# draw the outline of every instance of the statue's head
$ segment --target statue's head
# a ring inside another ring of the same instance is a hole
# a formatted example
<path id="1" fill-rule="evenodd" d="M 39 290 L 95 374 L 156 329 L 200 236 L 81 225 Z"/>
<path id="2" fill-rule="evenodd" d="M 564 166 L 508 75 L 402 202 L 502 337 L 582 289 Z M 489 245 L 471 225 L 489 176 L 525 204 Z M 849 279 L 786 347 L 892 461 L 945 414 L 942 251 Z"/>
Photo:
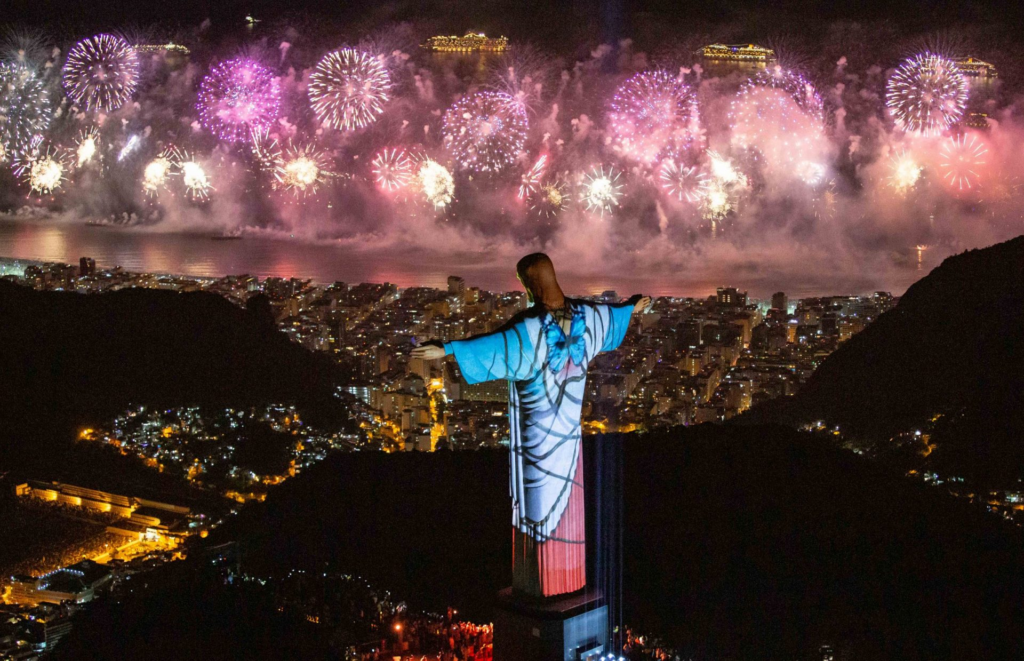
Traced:
<path id="1" fill-rule="evenodd" d="M 526 290 L 529 299 L 532 304 L 538 294 L 545 290 L 550 291 L 558 287 L 553 264 L 551 260 L 545 253 L 531 253 L 518 261 L 516 269 L 517 276 Z"/>

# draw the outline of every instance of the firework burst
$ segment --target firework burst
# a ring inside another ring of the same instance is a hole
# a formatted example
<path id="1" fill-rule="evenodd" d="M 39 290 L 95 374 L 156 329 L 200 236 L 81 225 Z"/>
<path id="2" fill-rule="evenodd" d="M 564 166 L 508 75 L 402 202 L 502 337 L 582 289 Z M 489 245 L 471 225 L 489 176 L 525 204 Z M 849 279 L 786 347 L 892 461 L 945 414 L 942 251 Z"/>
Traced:
<path id="1" fill-rule="evenodd" d="M 711 175 L 716 181 L 726 185 L 733 185 L 742 187 L 747 185 L 746 177 L 740 172 L 730 160 L 717 152 L 709 149 L 707 153 Z"/>
<path id="2" fill-rule="evenodd" d="M 941 56 L 926 52 L 903 62 L 887 83 L 886 104 L 898 127 L 904 131 L 926 135 L 937 135 L 957 123 L 963 116 L 968 96 L 967 83 L 962 73 L 955 63 Z"/>
<path id="3" fill-rule="evenodd" d="M 807 160 L 803 160 L 797 163 L 794 173 L 797 178 L 810 186 L 817 186 L 824 182 L 827 169 L 825 165 L 814 161 Z"/>
<path id="4" fill-rule="evenodd" d="M 378 153 L 371 162 L 372 173 L 375 181 L 382 190 L 392 192 L 405 188 L 413 180 L 414 162 L 407 151 L 401 148 L 386 148 Z"/>
<path id="5" fill-rule="evenodd" d="M 677 153 L 694 143 L 700 136 L 696 97 L 692 90 L 679 77 L 664 71 L 649 71 L 634 75 L 619 87 L 612 100 L 609 121 L 616 151 L 642 163 L 651 164 L 668 153 Z"/>
<path id="6" fill-rule="evenodd" d="M 549 55 L 527 43 L 526 45 L 513 45 L 500 56 L 491 71 L 492 83 L 488 86 L 496 91 L 507 93 L 534 112 L 542 105 L 542 98 L 551 76 L 553 65 Z"/>
<path id="7" fill-rule="evenodd" d="M 311 144 L 299 146 L 289 146 L 283 150 L 275 165 L 274 174 L 276 187 L 293 191 L 296 196 L 302 196 L 315 193 L 319 186 L 328 180 L 330 175 L 328 171 L 329 163 L 327 155 Z"/>
<path id="8" fill-rule="evenodd" d="M 217 64 L 203 80 L 200 87 L 198 108 L 202 124 L 220 139 L 231 143 L 251 141 L 254 134 L 265 133 L 278 117 L 280 112 L 281 93 L 278 82 L 270 70 L 253 60 L 246 58 L 237 58 Z"/>
<path id="9" fill-rule="evenodd" d="M 758 74 L 741 87 L 731 107 L 732 143 L 736 147 L 755 150 L 764 160 L 766 168 L 784 177 L 797 176 L 797 168 L 802 161 L 822 162 L 829 148 L 823 125 L 821 100 L 806 81 L 792 73 L 776 69 Z"/>
<path id="10" fill-rule="evenodd" d="M 10 159 L 25 155 L 42 140 L 43 135 L 49 127 L 51 119 L 51 110 L 50 101 L 44 83 L 32 69 L 20 63 L 0 63 L 0 139 Z"/>
<path id="11" fill-rule="evenodd" d="M 478 92 L 464 97 L 452 105 L 444 114 L 444 139 L 453 156 L 461 168 L 470 169 L 482 172 L 499 172 L 514 163 L 526 140 L 528 127 L 528 121 L 524 106 L 508 94 L 497 92 Z"/>
<path id="12" fill-rule="evenodd" d="M 824 121 L 824 108 L 823 101 L 813 85 L 805 78 L 797 72 L 776 65 L 757 73 L 746 85 L 753 86 L 767 87 L 785 92 L 797 105 L 804 113 L 820 122 Z"/>
<path id="13" fill-rule="evenodd" d="M 546 170 L 548 157 L 545 155 L 541 155 L 532 167 L 523 174 L 521 180 L 518 194 L 518 198 L 523 199 L 536 192 L 540 184 L 542 178 Z"/>
<path id="14" fill-rule="evenodd" d="M 81 168 L 93 161 L 98 151 L 99 135 L 97 129 L 91 128 L 81 133 L 78 140 L 75 152 L 77 167 Z"/>
<path id="15" fill-rule="evenodd" d="M 165 152 L 148 163 L 144 169 L 143 173 L 142 186 L 143 192 L 148 196 L 153 197 L 157 196 L 160 191 L 166 187 L 167 179 L 173 167 L 173 152 Z"/>
<path id="16" fill-rule="evenodd" d="M 275 167 L 282 155 L 282 150 L 276 139 L 269 136 L 269 129 L 256 129 L 252 131 L 250 136 L 252 153 L 260 167 L 265 170 L 272 171 Z"/>
<path id="17" fill-rule="evenodd" d="M 421 163 L 417 173 L 416 180 L 426 199 L 437 209 L 447 206 L 454 198 L 454 180 L 447 168 L 433 160 L 427 159 Z"/>
<path id="18" fill-rule="evenodd" d="M 557 181 L 541 184 L 530 198 L 530 207 L 531 211 L 542 217 L 551 218 L 557 215 L 566 209 L 570 201 L 568 190 L 564 183 Z"/>
<path id="19" fill-rule="evenodd" d="M 747 188 L 749 182 L 746 176 L 738 170 L 731 161 L 713 150 L 707 150 L 709 178 L 706 184 L 705 193 L 702 203 L 704 217 L 711 220 L 719 220 L 729 215 L 735 207 L 741 191 Z"/>
<path id="20" fill-rule="evenodd" d="M 963 192 L 975 189 L 979 186 L 982 171 L 987 161 L 989 148 L 972 134 L 952 137 L 944 143 L 940 151 L 942 161 L 939 166 L 940 173 L 945 184 L 958 192 Z"/>
<path id="21" fill-rule="evenodd" d="M 137 134 L 135 135 L 131 135 L 118 154 L 117 160 L 121 162 L 128 158 L 140 148 L 142 143 L 142 138 Z"/>
<path id="22" fill-rule="evenodd" d="M 114 35 L 100 34 L 78 42 L 70 51 L 63 70 L 63 82 L 66 93 L 73 101 L 89 110 L 113 111 L 121 107 L 130 100 L 138 84 L 140 64 L 137 52 L 127 41 Z"/>
<path id="23" fill-rule="evenodd" d="M 675 162 L 672 158 L 663 162 L 659 169 L 658 174 L 660 185 L 667 194 L 681 201 L 685 201 L 691 204 L 699 203 L 706 195 L 707 191 L 708 177 L 696 167 L 689 167 Z"/>
<path id="24" fill-rule="evenodd" d="M 200 202 L 207 200 L 214 189 L 205 168 L 190 154 L 183 152 L 177 152 L 174 164 L 176 170 L 175 174 L 180 175 L 188 197 L 194 201 Z"/>
<path id="25" fill-rule="evenodd" d="M 62 155 L 55 150 L 50 149 L 43 155 L 33 160 L 26 170 L 25 176 L 32 192 L 42 195 L 49 195 L 61 187 L 66 176 L 66 167 Z"/>
<path id="26" fill-rule="evenodd" d="M 309 96 L 314 111 L 322 123 L 336 129 L 348 131 L 363 128 L 376 121 L 383 112 L 384 105 L 390 98 L 391 81 L 387 70 L 376 57 L 353 49 L 345 48 L 330 53 L 321 60 L 310 77 Z"/>
<path id="27" fill-rule="evenodd" d="M 583 189 L 581 198 L 588 211 L 595 211 L 602 215 L 606 212 L 610 212 L 619 205 L 622 188 L 620 181 L 621 173 L 610 166 L 607 170 L 602 166 L 586 174 L 583 181 Z"/>
<path id="28" fill-rule="evenodd" d="M 896 150 L 890 157 L 890 173 L 888 180 L 892 188 L 899 193 L 905 193 L 915 187 L 919 180 L 923 169 L 915 160 L 910 153 L 904 150 Z"/>

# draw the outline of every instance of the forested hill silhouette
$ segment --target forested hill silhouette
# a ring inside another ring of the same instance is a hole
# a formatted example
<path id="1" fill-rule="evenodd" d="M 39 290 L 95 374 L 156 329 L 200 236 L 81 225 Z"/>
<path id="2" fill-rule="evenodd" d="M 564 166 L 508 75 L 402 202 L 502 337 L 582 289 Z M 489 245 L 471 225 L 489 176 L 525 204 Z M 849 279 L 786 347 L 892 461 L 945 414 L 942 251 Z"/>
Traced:
<path id="1" fill-rule="evenodd" d="M 821 420 L 851 436 L 886 443 L 897 434 L 923 429 L 936 447 L 927 462 L 939 469 L 992 485 L 1015 483 L 1024 473 L 1024 236 L 1004 243 L 950 257 L 909 289 L 896 306 L 829 356 L 795 397 L 771 402 L 745 417 L 752 422 L 775 421 L 796 425 Z"/>
<path id="2" fill-rule="evenodd" d="M 852 659 L 1020 659 L 1024 576 L 1020 530 L 932 487 L 903 478 L 876 462 L 829 446 L 781 426 L 705 426 L 641 434 L 588 437 L 584 441 L 588 505 L 588 582 L 609 596 L 613 624 L 624 622 L 676 644 L 686 659 L 810 659 L 825 642 Z M 262 577 L 287 574 L 291 570 L 352 572 L 415 608 L 442 611 L 449 604 L 474 621 L 491 620 L 496 591 L 510 583 L 511 536 L 509 528 L 508 451 L 335 454 L 272 491 L 265 503 L 254 503 L 212 533 L 205 544 L 237 540 L 243 572 Z M 232 658 L 268 637 L 259 618 L 226 621 L 221 597 L 186 576 L 154 595 L 143 592 L 122 604 L 87 610 L 68 638 L 60 658 Z M 297 627 L 249 658 L 288 658 L 272 646 L 299 645 L 309 632 Z"/>
<path id="3" fill-rule="evenodd" d="M 272 402 L 292 402 L 313 408 L 331 402 L 334 368 L 329 361 L 291 342 L 284 334 L 276 330 L 267 300 L 262 295 L 250 300 L 248 308 L 240 308 L 219 295 L 204 292 L 182 293 L 162 290 L 130 289 L 90 296 L 67 292 L 40 292 L 0 280 L 0 420 L 4 421 L 2 436 L 14 438 L 30 437 L 35 444 L 44 436 L 60 436 L 89 422 L 109 422 L 109 418 L 134 403 L 161 406 L 190 405 L 254 405 Z"/>

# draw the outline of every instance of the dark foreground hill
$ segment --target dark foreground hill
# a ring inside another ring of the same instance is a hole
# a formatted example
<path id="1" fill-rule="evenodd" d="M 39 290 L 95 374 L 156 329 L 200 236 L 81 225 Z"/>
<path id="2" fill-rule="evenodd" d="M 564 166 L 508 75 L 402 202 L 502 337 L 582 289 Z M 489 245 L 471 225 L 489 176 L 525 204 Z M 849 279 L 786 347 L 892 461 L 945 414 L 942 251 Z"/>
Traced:
<path id="1" fill-rule="evenodd" d="M 934 489 L 892 474 L 877 464 L 779 427 L 705 427 L 643 435 L 595 437 L 586 440 L 591 583 L 610 594 L 613 620 L 658 633 L 697 659 L 810 659 L 823 642 L 839 647 L 855 659 L 1019 659 L 1024 612 L 1024 561 L 1020 531 Z M 507 454 L 500 452 L 455 453 L 393 455 L 363 453 L 336 455 L 274 491 L 266 502 L 248 507 L 206 541 L 239 540 L 243 570 L 263 575 L 293 568 L 331 568 L 361 574 L 417 608 L 442 608 L 450 603 L 477 621 L 492 618 L 493 594 L 511 580 Z M 67 642 L 67 655 L 85 651 L 103 658 L 224 658 L 213 650 L 252 649 L 251 640 L 268 638 L 265 631 L 251 632 L 232 615 L 230 628 L 221 627 L 220 602 L 207 604 L 192 581 L 163 587 L 158 609 L 129 604 L 88 614 Z"/>
<path id="2" fill-rule="evenodd" d="M 170 405 L 250 405 L 288 400 L 309 404 L 331 400 L 331 364 L 293 343 L 275 328 L 268 306 L 255 303 L 248 309 L 240 308 L 218 295 L 201 292 L 183 293 L 162 290 L 128 289 L 101 295 L 82 295 L 64 292 L 41 292 L 0 281 L 0 418 L 26 429 L 113 415 L 131 404 Z"/>
<path id="3" fill-rule="evenodd" d="M 332 398 L 334 367 L 323 357 L 307 351 L 276 330 L 266 300 L 258 296 L 246 310 L 215 294 L 132 289 L 97 295 L 84 295 L 66 292 L 40 292 L 0 280 L 0 469 L 16 469 L 21 477 L 59 479 L 111 489 L 123 482 L 110 466 L 122 468 L 128 481 L 147 481 L 129 462 L 113 462 L 70 442 L 80 428 L 105 423 L 134 403 L 155 406 L 203 405 L 240 407 L 286 401 L 327 416 L 339 411 Z"/>
<path id="4" fill-rule="evenodd" d="M 796 397 L 772 402 L 748 417 L 755 421 L 775 421 L 796 425 L 821 420 L 851 436 L 884 444 L 898 434 L 920 430 L 929 433 L 936 448 L 928 463 L 944 473 L 960 475 L 985 484 L 1006 487 L 1024 476 L 1024 236 L 986 249 L 974 250 L 949 258 L 905 293 L 898 305 L 827 358 Z"/>

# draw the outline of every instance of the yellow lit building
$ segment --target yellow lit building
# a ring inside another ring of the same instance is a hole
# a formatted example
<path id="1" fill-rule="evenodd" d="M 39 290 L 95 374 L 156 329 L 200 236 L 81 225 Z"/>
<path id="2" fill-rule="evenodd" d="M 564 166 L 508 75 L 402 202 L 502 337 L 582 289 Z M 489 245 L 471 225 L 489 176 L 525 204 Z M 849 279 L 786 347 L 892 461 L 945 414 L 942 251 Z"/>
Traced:
<path id="1" fill-rule="evenodd" d="M 508 39 L 503 36 L 496 38 L 489 38 L 485 34 L 469 31 L 463 37 L 453 36 L 437 36 L 429 38 L 422 47 L 428 50 L 436 52 L 504 52 L 508 46 Z"/>
<path id="2" fill-rule="evenodd" d="M 711 44 L 700 49 L 696 53 L 706 60 L 763 63 L 767 64 L 776 60 L 775 52 L 771 49 L 753 44 L 727 45 L 723 44 Z"/>
<path id="3" fill-rule="evenodd" d="M 182 45 L 171 43 L 165 44 L 145 44 L 135 45 L 133 48 L 138 52 L 172 52 L 184 55 L 190 54 L 190 50 L 186 47 Z"/>
<path id="4" fill-rule="evenodd" d="M 49 483 L 36 482 L 32 481 L 18 485 L 14 488 L 18 497 L 35 498 L 46 501 L 59 503 L 96 511 L 115 514 L 129 518 L 136 507 L 128 497 L 55 482 Z"/>
<path id="5" fill-rule="evenodd" d="M 955 59 L 953 60 L 957 66 L 965 76 L 980 78 L 996 78 L 998 75 L 997 68 L 992 64 L 969 56 Z"/>
<path id="6" fill-rule="evenodd" d="M 963 125 L 970 128 L 981 130 L 989 130 L 991 127 L 988 120 L 988 114 L 980 112 L 972 112 L 967 115 L 962 122 Z"/>
<path id="7" fill-rule="evenodd" d="M 18 497 L 33 498 L 119 516 L 128 521 L 107 527 L 108 532 L 142 539 L 147 536 L 184 535 L 188 532 L 185 521 L 190 513 L 190 508 L 142 498 L 124 496 L 57 482 L 43 482 L 31 481 L 15 486 L 15 492 Z"/>

